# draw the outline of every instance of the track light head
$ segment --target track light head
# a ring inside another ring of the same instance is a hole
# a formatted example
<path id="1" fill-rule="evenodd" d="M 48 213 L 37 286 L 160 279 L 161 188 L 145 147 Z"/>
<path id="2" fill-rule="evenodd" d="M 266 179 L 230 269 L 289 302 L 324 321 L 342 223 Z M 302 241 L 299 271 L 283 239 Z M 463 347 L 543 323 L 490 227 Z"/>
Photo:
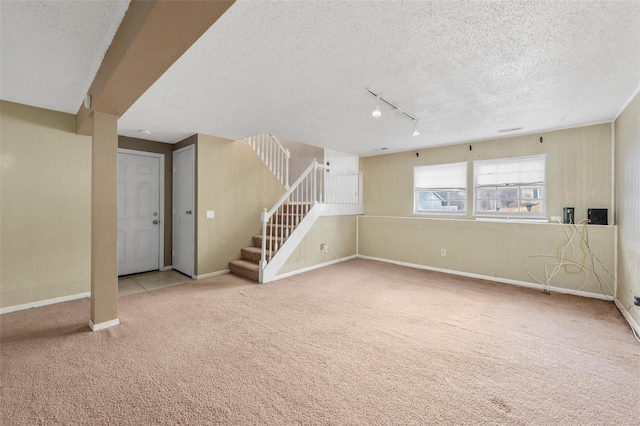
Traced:
<path id="1" fill-rule="evenodd" d="M 411 135 L 415 137 L 420 135 L 419 131 L 418 130 L 414 130 L 413 134 Z"/>
<path id="2" fill-rule="evenodd" d="M 414 131 L 412 135 L 414 137 L 419 136 L 420 134 L 418 130 L 417 129 L 417 122 L 414 118 Z"/>
<path id="3" fill-rule="evenodd" d="M 373 110 L 372 115 L 374 118 L 378 118 L 382 116 L 381 111 L 379 107 L 379 96 L 376 96 L 376 108 Z"/>

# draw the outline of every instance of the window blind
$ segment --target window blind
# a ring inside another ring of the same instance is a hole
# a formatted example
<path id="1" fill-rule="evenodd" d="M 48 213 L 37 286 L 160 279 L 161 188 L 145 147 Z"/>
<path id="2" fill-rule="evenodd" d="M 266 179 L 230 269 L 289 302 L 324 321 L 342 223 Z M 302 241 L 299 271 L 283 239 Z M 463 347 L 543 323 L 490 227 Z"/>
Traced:
<path id="1" fill-rule="evenodd" d="M 459 163 L 453 163 L 414 167 L 414 189 L 466 189 L 467 185 L 467 162 L 461 162 Z"/>
<path id="2" fill-rule="evenodd" d="M 531 184 L 544 184 L 546 173 L 546 155 L 537 155 L 539 156 L 519 157 L 502 159 L 484 160 L 474 161 L 475 186 L 497 186 Z"/>

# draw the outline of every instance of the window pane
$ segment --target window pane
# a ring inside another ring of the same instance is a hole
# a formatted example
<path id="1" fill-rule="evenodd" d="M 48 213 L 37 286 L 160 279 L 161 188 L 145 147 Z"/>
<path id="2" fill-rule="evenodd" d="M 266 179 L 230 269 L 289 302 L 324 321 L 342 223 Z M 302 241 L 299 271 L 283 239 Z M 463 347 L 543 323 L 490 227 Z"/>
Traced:
<path id="1" fill-rule="evenodd" d="M 495 212 L 496 210 L 496 202 L 492 200 L 478 200 L 476 204 L 476 210 L 482 212 Z"/>
<path id="2" fill-rule="evenodd" d="M 432 192 L 430 191 L 417 191 L 417 196 L 419 201 L 424 201 L 433 199 L 432 198 Z"/>
<path id="3" fill-rule="evenodd" d="M 542 198 L 542 187 L 536 186 L 534 187 L 522 187 L 521 190 L 521 198 L 524 199 L 533 199 Z"/>
<path id="4" fill-rule="evenodd" d="M 476 198 L 485 200 L 483 199 L 495 200 L 496 198 L 496 188 L 494 187 L 492 188 L 481 188 L 477 189 L 476 194 Z"/>
<path id="5" fill-rule="evenodd" d="M 542 216 L 545 212 L 545 201 L 546 155 L 539 155 L 535 156 L 506 158 L 501 159 L 473 161 L 475 189 L 475 211 L 481 213 L 492 212 L 507 216 L 513 213 L 524 215 L 535 215 Z M 496 200 L 492 205 L 491 200 Z"/>
<path id="6" fill-rule="evenodd" d="M 452 191 L 448 193 L 451 200 L 465 200 L 466 198 L 466 192 L 460 191 Z"/>
<path id="7" fill-rule="evenodd" d="M 432 210 L 432 202 L 430 201 L 421 201 L 419 204 L 419 209 L 422 211 L 427 211 Z"/>
<path id="8" fill-rule="evenodd" d="M 520 201 L 520 207 L 521 205 L 520 211 L 526 213 L 539 213 L 544 211 L 543 204 L 542 200 L 538 199 L 525 199 Z"/>
<path id="9" fill-rule="evenodd" d="M 506 212 L 519 211 L 518 207 L 519 189 L 516 187 L 508 187 L 504 188 L 498 188 L 497 191 L 498 207 L 500 211 Z"/>
<path id="10" fill-rule="evenodd" d="M 414 187 L 415 197 L 414 212 L 434 212 L 438 213 L 447 212 L 464 212 L 466 205 L 466 198 L 467 162 L 444 164 L 429 166 L 418 166 L 414 167 Z"/>

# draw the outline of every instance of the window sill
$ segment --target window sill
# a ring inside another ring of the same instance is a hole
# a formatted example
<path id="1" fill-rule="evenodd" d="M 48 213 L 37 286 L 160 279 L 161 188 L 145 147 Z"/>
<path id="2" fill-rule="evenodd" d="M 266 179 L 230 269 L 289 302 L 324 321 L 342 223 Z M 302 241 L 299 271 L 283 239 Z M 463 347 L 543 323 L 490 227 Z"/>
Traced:
<path id="1" fill-rule="evenodd" d="M 468 216 L 466 211 L 448 211 L 450 212 L 444 211 L 440 211 L 442 212 L 415 212 L 412 214 L 419 216 L 427 216 L 431 217 L 444 216 L 457 216 L 464 217 Z"/>
<path id="2" fill-rule="evenodd" d="M 496 222 L 523 223 L 549 223 L 549 220 L 545 217 L 535 218 L 537 217 L 475 217 L 475 221 Z"/>

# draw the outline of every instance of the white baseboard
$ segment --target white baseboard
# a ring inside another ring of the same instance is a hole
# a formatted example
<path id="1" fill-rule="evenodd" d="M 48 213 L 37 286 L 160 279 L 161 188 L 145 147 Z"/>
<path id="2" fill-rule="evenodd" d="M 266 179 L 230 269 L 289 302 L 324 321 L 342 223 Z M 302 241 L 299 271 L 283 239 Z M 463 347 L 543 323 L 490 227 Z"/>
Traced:
<path id="1" fill-rule="evenodd" d="M 354 259 L 358 256 L 356 254 L 345 257 L 314 265 L 293 271 L 278 275 L 271 280 L 274 281 L 292 276 L 327 266 L 349 260 Z"/>
<path id="2" fill-rule="evenodd" d="M 90 329 L 95 332 L 98 331 L 115 326 L 119 325 L 120 323 L 119 318 L 116 318 L 116 319 L 108 321 L 103 322 L 98 324 L 94 324 L 90 319 L 89 324 Z"/>
<path id="3" fill-rule="evenodd" d="M 620 301 L 616 298 L 614 300 L 616 306 L 620 311 L 631 327 L 636 333 L 639 337 L 640 335 L 640 326 L 627 310 L 624 307 Z"/>
<path id="4" fill-rule="evenodd" d="M 169 266 L 164 266 L 160 268 L 160 271 L 166 271 L 171 270 L 173 269 L 172 265 L 167 265 Z"/>
<path id="5" fill-rule="evenodd" d="M 85 292 L 83 293 L 44 300 L 23 304 L 0 308 L 0 314 L 4 314 L 48 305 L 85 298 L 89 298 L 91 294 L 90 292 Z"/>
<path id="6" fill-rule="evenodd" d="M 484 275 L 464 272 L 453 270 L 422 265 L 387 259 L 368 256 L 359 254 L 358 258 L 383 262 L 419 269 L 427 270 L 455 275 L 491 281 L 535 289 L 542 290 L 546 287 L 539 283 L 534 283 L 510 279 Z M 580 291 L 576 291 L 564 288 L 551 286 L 547 288 L 550 292 L 567 294 L 568 293 L 579 296 L 611 301 L 613 300 L 613 296 L 609 296 L 599 293 Z"/>
<path id="7" fill-rule="evenodd" d="M 194 279 L 199 280 L 201 279 L 213 277 L 230 273 L 230 269 L 226 269 L 218 271 L 201 275 L 195 275 L 191 277 Z"/>

